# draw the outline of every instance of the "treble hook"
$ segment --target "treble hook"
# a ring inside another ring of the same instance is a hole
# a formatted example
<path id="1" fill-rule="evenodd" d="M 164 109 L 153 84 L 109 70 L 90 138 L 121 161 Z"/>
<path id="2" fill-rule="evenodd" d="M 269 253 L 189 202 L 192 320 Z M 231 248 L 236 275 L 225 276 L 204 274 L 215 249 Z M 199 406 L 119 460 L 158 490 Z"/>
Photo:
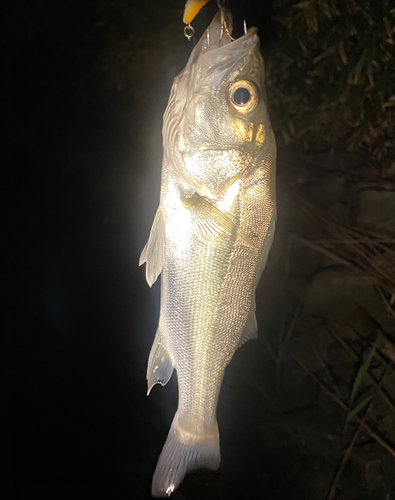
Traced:
<path id="1" fill-rule="evenodd" d="M 225 6 L 226 0 L 217 0 L 217 4 L 220 11 L 221 19 L 221 28 L 220 35 L 219 39 L 222 40 L 223 35 L 224 31 L 225 29 L 225 31 L 231 40 L 232 41 L 236 40 L 234 39 L 230 33 L 229 30 L 225 17 Z"/>

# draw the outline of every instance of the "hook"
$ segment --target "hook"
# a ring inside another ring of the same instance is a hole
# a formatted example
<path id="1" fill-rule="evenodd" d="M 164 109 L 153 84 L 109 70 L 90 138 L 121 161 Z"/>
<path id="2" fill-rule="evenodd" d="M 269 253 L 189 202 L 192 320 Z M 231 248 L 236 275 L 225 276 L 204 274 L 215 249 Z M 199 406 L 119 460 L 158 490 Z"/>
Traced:
<path id="1" fill-rule="evenodd" d="M 221 28 L 219 40 L 222 40 L 224 28 L 224 19 L 223 10 L 220 4 L 220 0 L 218 0 L 218 6 L 220 9 L 221 20 L 220 22 L 221 24 Z"/>
<path id="2" fill-rule="evenodd" d="M 224 0 L 217 0 L 217 4 L 220 11 L 221 17 L 221 28 L 219 40 L 222 40 L 223 35 L 224 31 L 225 29 L 225 31 L 231 40 L 232 41 L 236 40 L 234 39 L 230 33 L 229 30 L 225 17 L 225 11 L 226 9 Z"/>
<path id="3" fill-rule="evenodd" d="M 230 33 L 227 25 L 226 22 L 224 24 L 225 30 L 227 34 L 231 40 L 232 41 L 236 40 L 235 39 Z"/>

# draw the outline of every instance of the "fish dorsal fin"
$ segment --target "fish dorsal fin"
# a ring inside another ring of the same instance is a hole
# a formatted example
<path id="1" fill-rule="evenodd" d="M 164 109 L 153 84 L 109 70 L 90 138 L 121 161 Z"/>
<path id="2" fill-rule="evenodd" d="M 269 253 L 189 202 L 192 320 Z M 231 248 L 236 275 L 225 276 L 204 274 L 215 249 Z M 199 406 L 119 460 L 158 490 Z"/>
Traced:
<path id="1" fill-rule="evenodd" d="M 149 358 L 147 370 L 147 396 L 149 394 L 155 384 L 160 384 L 164 387 L 170 379 L 174 369 L 174 365 L 163 343 L 163 339 L 159 329 L 158 329 L 152 346 Z"/>
<path id="2" fill-rule="evenodd" d="M 196 217 L 199 228 L 206 234 L 212 235 L 224 232 L 229 235 L 237 234 L 237 238 L 236 241 L 250 247 L 254 246 L 252 239 L 240 229 L 237 226 L 230 216 L 224 213 L 208 200 L 196 193 L 189 198 L 182 198 L 182 201 L 185 207 L 189 209 Z"/>
<path id="3" fill-rule="evenodd" d="M 150 233 L 148 241 L 143 250 L 140 257 L 139 263 L 140 267 L 145 261 L 146 265 L 146 280 L 150 287 L 153 285 L 161 272 L 163 267 L 165 255 L 165 227 L 163 213 L 161 206 L 159 204 Z"/>
<path id="4" fill-rule="evenodd" d="M 240 339 L 238 346 L 239 347 L 249 340 L 254 340 L 258 338 L 258 327 L 255 313 L 256 309 L 256 296 L 255 298 L 256 289 L 263 271 L 267 263 L 268 255 L 272 245 L 274 234 L 276 218 L 276 214 L 274 214 L 271 221 L 266 239 L 262 251 L 261 258 L 259 263 L 254 286 L 252 301 L 248 316 L 247 321 Z"/>

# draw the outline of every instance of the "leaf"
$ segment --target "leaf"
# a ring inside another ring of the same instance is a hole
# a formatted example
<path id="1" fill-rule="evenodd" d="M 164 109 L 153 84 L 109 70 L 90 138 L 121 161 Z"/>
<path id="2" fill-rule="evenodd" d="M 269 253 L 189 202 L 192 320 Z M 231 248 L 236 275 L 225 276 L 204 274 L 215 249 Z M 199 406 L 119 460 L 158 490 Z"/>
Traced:
<path id="1" fill-rule="evenodd" d="M 377 137 L 378 134 L 377 133 L 374 129 L 370 121 L 368 123 L 369 130 L 371 134 L 373 137 Z"/>
<path id="2" fill-rule="evenodd" d="M 321 60 L 327 57 L 336 51 L 336 47 L 337 46 L 333 45 L 331 46 L 319 55 L 313 59 L 313 63 L 314 65 L 318 63 Z"/>
<path id="3" fill-rule="evenodd" d="M 374 395 L 369 395 L 356 406 L 355 408 L 348 412 L 346 420 L 346 422 L 348 422 L 353 419 L 353 417 L 369 403 L 372 399 Z"/>
<path id="4" fill-rule="evenodd" d="M 312 12 L 309 18 L 309 23 L 313 32 L 316 33 L 318 33 L 318 20 L 316 11 L 314 8 L 314 12 Z"/>
<path id="5" fill-rule="evenodd" d="M 303 52 L 304 56 L 307 56 L 308 55 L 308 51 L 306 46 L 302 41 L 299 36 L 298 38 L 297 36 L 297 40 Z"/>
<path id="6" fill-rule="evenodd" d="M 379 331 L 378 334 L 378 341 L 379 343 L 378 348 L 387 356 L 394 362 L 395 362 L 395 344 L 388 339 L 383 333 Z M 392 146 L 391 142 L 388 146 Z M 384 148 L 386 146 L 385 142 L 384 144 Z"/>
<path id="7" fill-rule="evenodd" d="M 388 38 L 391 41 L 393 41 L 392 30 L 392 28 L 390 20 L 386 17 L 383 18 L 383 19 L 385 27 L 387 32 Z"/>
<path id="8" fill-rule="evenodd" d="M 338 50 L 340 58 L 344 65 L 346 65 L 348 61 L 346 53 L 344 48 L 344 44 L 343 40 L 341 40 L 338 46 Z"/>
<path id="9" fill-rule="evenodd" d="M 368 354 L 362 362 L 354 380 L 354 382 L 350 398 L 349 407 L 351 408 L 355 399 L 357 393 L 367 373 L 371 363 L 374 357 L 376 349 L 376 342 L 370 350 Z"/>
<path id="10" fill-rule="evenodd" d="M 375 25 L 374 24 L 374 22 L 372 18 L 369 13 L 368 13 L 366 9 L 365 9 L 361 6 L 359 6 L 358 9 L 362 13 L 366 20 L 369 24 L 371 26 Z"/>
<path id="11" fill-rule="evenodd" d="M 266 335 L 263 335 L 262 337 L 265 344 L 267 348 L 269 353 L 276 365 L 278 365 L 280 361 L 279 360 L 274 351 Z"/>
<path id="12" fill-rule="evenodd" d="M 303 1 L 305 2 L 300 2 L 296 4 L 295 3 L 295 7 L 302 9 L 305 8 L 309 8 L 311 4 L 311 1 Z"/>
<path id="13" fill-rule="evenodd" d="M 358 84 L 359 79 L 365 62 L 367 52 L 367 48 L 365 47 L 358 62 L 355 67 L 354 73 L 353 84 Z"/>
<path id="14" fill-rule="evenodd" d="M 278 354 L 278 359 L 281 359 L 288 345 L 288 343 L 294 331 L 295 325 L 299 315 L 301 308 L 299 304 L 296 309 L 293 317 L 288 328 L 286 335 L 279 349 Z"/>
<path id="15" fill-rule="evenodd" d="M 369 90 L 373 88 L 375 86 L 373 74 L 373 69 L 372 64 L 370 61 L 368 68 L 367 75 L 368 73 L 369 86 Z"/>

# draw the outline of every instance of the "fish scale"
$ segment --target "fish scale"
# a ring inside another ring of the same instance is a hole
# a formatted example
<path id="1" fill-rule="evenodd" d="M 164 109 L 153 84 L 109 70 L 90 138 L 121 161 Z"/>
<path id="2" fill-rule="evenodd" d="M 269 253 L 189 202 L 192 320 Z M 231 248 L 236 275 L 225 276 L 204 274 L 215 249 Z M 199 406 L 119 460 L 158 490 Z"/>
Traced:
<path id="1" fill-rule="evenodd" d="M 197 467 L 216 469 L 220 466 L 219 432 L 216 416 L 217 404 L 225 369 L 239 346 L 258 335 L 255 314 L 255 289 L 265 265 L 273 237 L 275 222 L 275 165 L 276 147 L 265 100 L 263 60 L 259 52 L 259 40 L 254 29 L 235 41 L 221 27 L 221 18 L 232 22 L 229 12 L 225 11 L 214 18 L 206 33 L 195 47 L 185 68 L 175 80 L 164 118 L 163 132 L 164 150 L 160 203 L 149 238 L 140 258 L 140 264 L 146 262 L 146 277 L 150 285 L 161 275 L 161 305 L 159 323 L 147 369 L 148 393 L 155 384 L 165 385 L 171 376 L 174 367 L 177 371 L 179 394 L 178 407 L 153 477 L 152 495 L 158 497 L 170 495 L 178 486 L 187 472 Z M 240 105 L 232 99 L 232 89 L 244 86 L 248 91 L 249 98 Z"/>

